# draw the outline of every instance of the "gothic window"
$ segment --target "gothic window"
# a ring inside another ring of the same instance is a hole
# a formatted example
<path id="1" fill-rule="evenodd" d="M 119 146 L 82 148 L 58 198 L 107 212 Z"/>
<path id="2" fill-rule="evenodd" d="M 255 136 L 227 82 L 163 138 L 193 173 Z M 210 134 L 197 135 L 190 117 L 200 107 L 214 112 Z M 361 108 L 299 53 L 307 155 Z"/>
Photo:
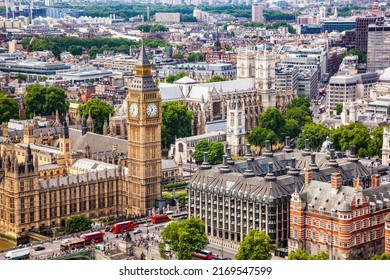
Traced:
<path id="1" fill-rule="evenodd" d="M 181 143 L 180 142 L 178 146 L 179 148 L 179 152 L 183 152 L 183 144 Z"/>
<path id="2" fill-rule="evenodd" d="M 233 127 L 234 125 L 234 113 L 230 113 L 230 126 Z"/>
<path id="3" fill-rule="evenodd" d="M 238 118 L 238 126 L 242 126 L 242 114 L 240 111 Z"/>

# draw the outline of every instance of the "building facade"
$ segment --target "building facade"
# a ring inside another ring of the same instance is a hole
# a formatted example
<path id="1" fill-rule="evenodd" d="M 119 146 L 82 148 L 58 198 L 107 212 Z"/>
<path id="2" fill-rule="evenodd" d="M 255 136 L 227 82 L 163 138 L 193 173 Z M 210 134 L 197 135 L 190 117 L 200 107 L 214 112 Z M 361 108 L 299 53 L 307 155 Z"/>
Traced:
<path id="1" fill-rule="evenodd" d="M 390 67 L 390 26 L 382 21 L 377 21 L 376 24 L 370 25 L 368 27 L 367 57 L 367 71 L 371 72 L 380 71 Z"/>
<path id="2" fill-rule="evenodd" d="M 342 186 L 342 178 L 340 173 L 332 173 L 330 183 L 319 182 L 312 180 L 312 171 L 308 169 L 305 173 L 305 183 L 302 189 L 293 193 L 290 205 L 290 234 L 288 250 L 304 249 L 309 254 L 318 254 L 323 251 L 329 254 L 331 259 L 369 259 L 376 254 L 382 254 L 385 250 L 385 217 L 390 211 L 390 184 L 384 183 L 380 185 L 379 175 L 373 175 L 370 188 L 363 189 L 359 179 L 354 179 L 354 186 Z"/>

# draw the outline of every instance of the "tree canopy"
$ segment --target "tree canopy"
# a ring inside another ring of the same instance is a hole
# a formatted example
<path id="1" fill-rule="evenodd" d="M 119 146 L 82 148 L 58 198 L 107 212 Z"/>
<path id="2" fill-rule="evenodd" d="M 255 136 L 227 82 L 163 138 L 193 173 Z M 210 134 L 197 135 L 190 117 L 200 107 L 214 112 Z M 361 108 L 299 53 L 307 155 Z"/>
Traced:
<path id="1" fill-rule="evenodd" d="M 38 84 L 32 84 L 27 87 L 27 92 L 24 98 L 24 102 L 26 105 L 26 111 L 25 113 L 27 118 L 32 118 L 33 114 L 40 115 L 50 115 L 54 113 L 58 110 L 59 114 L 64 113 L 68 110 L 69 106 L 69 102 L 67 101 L 67 97 L 64 89 L 52 86 L 48 87 L 43 86 Z"/>
<path id="2" fill-rule="evenodd" d="M 92 228 L 91 227 L 92 221 L 84 216 L 73 216 L 69 218 L 68 218 L 66 222 L 66 224 L 65 231 L 69 233 L 78 232 Z"/>
<path id="3" fill-rule="evenodd" d="M 197 163 L 201 163 L 203 160 L 203 156 L 204 152 L 208 152 L 210 148 L 210 145 L 208 141 L 206 140 L 200 140 L 195 146 L 194 152 L 192 154 L 192 158 L 194 158 Z"/>
<path id="4" fill-rule="evenodd" d="M 285 134 L 284 130 L 285 126 L 285 120 L 282 115 L 282 114 L 278 109 L 274 108 L 268 108 L 266 111 L 258 116 L 259 126 L 271 131 L 273 131 L 278 139 L 283 141 Z"/>
<path id="5" fill-rule="evenodd" d="M 210 145 L 208 156 L 209 163 L 213 165 L 218 163 L 222 162 L 224 151 L 224 146 L 222 142 L 212 142 Z"/>
<path id="6" fill-rule="evenodd" d="M 0 93 L 0 123 L 4 122 L 8 122 L 11 119 L 18 119 L 18 115 L 19 109 L 18 104 L 16 100 L 4 95 L 1 91 Z"/>
<path id="7" fill-rule="evenodd" d="M 372 257 L 372 260 L 390 260 L 390 254 L 386 253 L 382 253 L 384 254 L 378 255 L 377 254 Z"/>
<path id="8" fill-rule="evenodd" d="M 158 24 L 153 25 L 147 24 L 142 24 L 137 26 L 137 29 L 143 32 L 165 32 L 170 30 L 166 27 L 166 26 Z"/>
<path id="9" fill-rule="evenodd" d="M 351 55 L 357 55 L 358 57 L 358 62 L 361 63 L 366 63 L 367 61 L 367 55 L 366 55 L 361 51 L 358 49 L 354 48 L 344 53 L 340 56 L 341 62 L 346 56 Z"/>
<path id="10" fill-rule="evenodd" d="M 112 106 L 108 104 L 104 101 L 97 98 L 93 98 L 89 100 L 84 104 L 78 107 L 79 114 L 88 117 L 89 113 L 91 113 L 92 121 L 93 119 L 94 128 L 94 132 L 97 133 L 102 134 L 104 122 L 106 121 L 108 122 L 110 114 L 113 115 L 115 111 L 114 110 L 113 106 Z"/>
<path id="11" fill-rule="evenodd" d="M 223 77 L 220 76 L 216 75 L 218 76 L 214 76 L 206 82 L 209 82 L 207 83 L 219 82 L 223 81 L 227 81 L 230 79 Z"/>
<path id="12" fill-rule="evenodd" d="M 191 111 L 187 110 L 186 106 L 175 101 L 176 102 L 166 102 L 162 103 L 162 126 L 161 130 L 162 136 L 162 143 L 163 147 L 169 148 L 171 144 L 173 144 L 176 138 L 180 138 L 184 137 L 191 136 L 192 130 L 191 125 L 193 117 L 193 113 Z"/>
<path id="13" fill-rule="evenodd" d="M 186 76 L 188 76 L 187 72 L 181 71 L 176 74 L 177 75 L 171 74 L 166 77 L 166 82 L 168 83 L 172 83 Z"/>
<path id="14" fill-rule="evenodd" d="M 165 248 L 167 244 L 171 251 L 175 252 L 179 260 L 188 260 L 192 259 L 194 251 L 198 249 L 203 249 L 208 242 L 207 236 L 204 230 L 205 225 L 203 221 L 196 217 L 191 217 L 191 218 L 170 223 L 161 231 L 162 242 L 159 245 L 159 250 L 161 258 L 166 258 Z"/>
<path id="15" fill-rule="evenodd" d="M 341 126 L 336 129 L 331 130 L 330 138 L 334 145 L 335 150 L 345 151 L 349 149 L 351 145 L 355 146 L 356 152 L 357 157 L 364 157 L 368 155 L 368 145 L 370 141 L 370 135 L 367 129 L 363 124 L 359 123 L 349 123 L 351 124 Z"/>
<path id="16" fill-rule="evenodd" d="M 271 238 L 263 231 L 259 231 L 251 229 L 241 242 L 237 253 L 234 258 L 237 260 L 270 260 L 272 257 L 271 252 L 274 248 L 274 244 L 272 242 Z"/>
<path id="17" fill-rule="evenodd" d="M 343 109 L 343 105 L 342 104 L 338 104 L 336 105 L 334 110 L 335 110 L 337 115 L 340 115 L 342 113 Z"/>
<path id="18" fill-rule="evenodd" d="M 191 53 L 187 58 L 187 62 L 197 62 L 204 61 L 204 55 L 201 53 Z"/>
<path id="19" fill-rule="evenodd" d="M 320 124 L 314 123 L 309 123 L 304 126 L 304 127 L 303 131 L 299 134 L 299 138 L 297 142 L 297 145 L 298 149 L 304 149 L 305 145 L 305 139 L 309 139 L 311 149 L 315 151 L 319 151 L 321 148 L 323 143 L 326 139 L 326 137 L 330 135 L 330 130 L 324 126 Z"/>
<path id="20" fill-rule="evenodd" d="M 293 251 L 288 254 L 288 260 L 329 260 L 329 254 L 328 254 L 323 251 L 320 252 L 320 254 L 315 255 L 308 255 L 306 251 L 302 249 L 298 249 L 295 251 Z"/>

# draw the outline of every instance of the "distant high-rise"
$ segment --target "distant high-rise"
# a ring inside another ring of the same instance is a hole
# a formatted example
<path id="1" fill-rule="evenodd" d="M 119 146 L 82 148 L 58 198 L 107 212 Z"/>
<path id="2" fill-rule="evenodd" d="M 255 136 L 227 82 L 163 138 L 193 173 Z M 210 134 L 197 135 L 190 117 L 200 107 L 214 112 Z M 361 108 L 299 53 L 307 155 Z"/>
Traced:
<path id="1" fill-rule="evenodd" d="M 261 3 L 257 2 L 256 2 L 252 4 L 252 22 L 262 22 L 264 21 L 263 12 L 263 5 Z"/>
<path id="2" fill-rule="evenodd" d="M 367 56 L 367 69 L 369 72 L 373 72 L 384 69 L 390 67 L 390 26 L 386 24 L 382 21 L 377 21 L 377 24 L 369 25 L 368 30 Z"/>
<path id="3" fill-rule="evenodd" d="M 365 54 L 367 54 L 368 31 L 368 26 L 371 24 L 375 24 L 377 20 L 379 20 L 383 21 L 383 17 L 359 17 L 357 18 L 356 19 L 356 32 L 355 36 L 356 40 L 356 48 L 358 49 Z"/>
<path id="4" fill-rule="evenodd" d="M 379 8 L 379 4 L 378 2 L 374 2 L 372 8 L 372 15 L 374 16 L 378 16 L 379 14 L 380 9 Z"/>

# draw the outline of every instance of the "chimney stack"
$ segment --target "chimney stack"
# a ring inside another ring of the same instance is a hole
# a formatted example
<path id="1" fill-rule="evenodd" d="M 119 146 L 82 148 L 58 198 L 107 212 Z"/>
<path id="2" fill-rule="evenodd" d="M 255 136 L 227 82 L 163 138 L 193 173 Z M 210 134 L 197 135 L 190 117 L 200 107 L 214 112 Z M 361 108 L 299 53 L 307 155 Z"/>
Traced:
<path id="1" fill-rule="evenodd" d="M 311 170 L 316 171 L 320 170 L 319 169 L 318 165 L 316 163 L 316 154 L 312 153 L 310 154 L 311 158 L 309 166 Z"/>
<path id="2" fill-rule="evenodd" d="M 251 145 L 249 144 L 247 144 L 246 147 L 246 153 L 244 157 L 244 159 L 251 159 L 252 157 L 251 149 Z"/>
<path id="3" fill-rule="evenodd" d="M 309 139 L 305 139 L 305 148 L 302 154 L 305 156 L 307 156 L 311 154 L 310 141 Z"/>
<path id="4" fill-rule="evenodd" d="M 246 160 L 247 162 L 247 168 L 244 173 L 245 174 L 243 174 L 245 178 L 252 177 L 256 176 L 255 175 L 255 174 L 252 169 L 252 159 L 248 159 Z"/>
<path id="5" fill-rule="evenodd" d="M 341 174 L 339 172 L 335 172 L 331 174 L 331 183 L 332 193 L 336 194 L 338 192 L 342 185 L 342 181 Z"/>
<path id="6" fill-rule="evenodd" d="M 304 171 L 304 175 L 305 185 L 309 185 L 312 179 L 312 170 L 308 168 L 305 168 Z"/>
<path id="7" fill-rule="evenodd" d="M 263 154 L 264 156 L 271 157 L 273 156 L 273 154 L 271 150 L 271 144 L 269 140 L 266 140 L 265 143 L 265 150 Z"/>
<path id="8" fill-rule="evenodd" d="M 203 154 L 203 161 L 200 167 L 201 170 L 211 169 L 213 167 L 209 164 L 208 159 L 208 154 L 209 153 L 205 152 Z"/>
<path id="9" fill-rule="evenodd" d="M 379 174 L 373 174 L 371 177 L 371 187 L 374 188 L 379 186 L 381 182 L 381 179 Z"/>
<path id="10" fill-rule="evenodd" d="M 287 153 L 291 153 L 293 151 L 291 147 L 290 138 L 291 137 L 287 136 L 285 138 L 285 148 L 284 146 L 283 151 Z"/>
<path id="11" fill-rule="evenodd" d="M 226 155 L 223 155 L 223 163 L 222 167 L 219 168 L 221 174 L 222 173 L 227 173 L 231 171 L 228 165 L 228 155 L 224 154 Z"/>
<path id="12" fill-rule="evenodd" d="M 358 177 L 356 178 L 354 178 L 353 181 L 353 187 L 356 188 L 360 187 L 362 186 L 361 181 L 362 180 Z"/>
<path id="13" fill-rule="evenodd" d="M 227 164 L 230 165 L 234 165 L 234 162 L 231 157 L 231 149 L 229 146 L 226 150 L 227 156 Z"/>

